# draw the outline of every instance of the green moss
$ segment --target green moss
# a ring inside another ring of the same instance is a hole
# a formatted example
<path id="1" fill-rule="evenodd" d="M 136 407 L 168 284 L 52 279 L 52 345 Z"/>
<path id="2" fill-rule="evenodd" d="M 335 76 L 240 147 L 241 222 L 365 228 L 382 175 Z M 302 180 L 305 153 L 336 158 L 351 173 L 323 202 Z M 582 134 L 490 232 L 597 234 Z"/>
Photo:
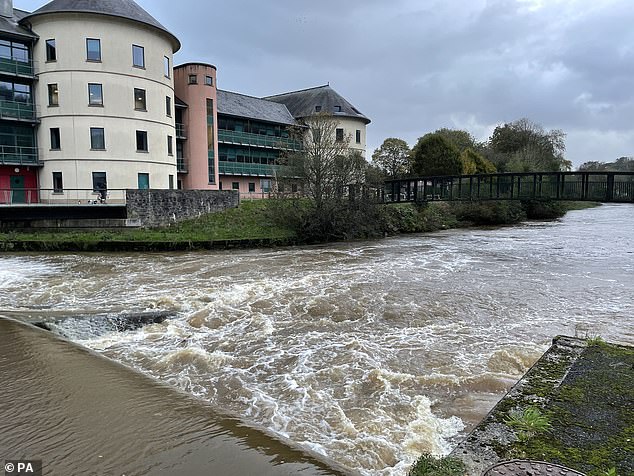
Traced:
<path id="1" fill-rule="evenodd" d="M 466 473 L 466 469 L 463 463 L 457 459 L 447 458 L 438 459 L 428 455 L 422 455 L 419 459 L 412 467 L 409 472 L 409 476 L 464 476 Z"/>

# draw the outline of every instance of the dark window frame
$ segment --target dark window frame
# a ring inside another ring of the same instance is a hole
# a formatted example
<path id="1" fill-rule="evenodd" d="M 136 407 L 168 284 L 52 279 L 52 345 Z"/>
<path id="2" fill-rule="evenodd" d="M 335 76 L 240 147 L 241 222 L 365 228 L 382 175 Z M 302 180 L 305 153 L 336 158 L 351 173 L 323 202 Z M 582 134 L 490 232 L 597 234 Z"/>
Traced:
<path id="1" fill-rule="evenodd" d="M 360 130 L 356 130 L 356 142 L 357 144 L 361 144 L 362 134 L 361 135 L 362 131 Z"/>
<path id="2" fill-rule="evenodd" d="M 61 150 L 61 135 L 60 128 L 56 127 L 58 128 L 50 128 L 50 150 L 53 151 L 57 151 Z"/>
<path id="3" fill-rule="evenodd" d="M 172 117 L 172 100 L 171 96 L 166 96 L 166 116 L 168 117 Z"/>
<path id="4" fill-rule="evenodd" d="M 48 93 L 48 107 L 59 107 L 59 88 L 58 83 L 49 83 L 47 87 Z"/>
<path id="5" fill-rule="evenodd" d="M 56 47 L 56 39 L 52 38 L 54 39 L 47 39 L 45 43 L 46 45 L 46 52 L 47 62 L 56 62 L 57 60 Z"/>
<path id="6" fill-rule="evenodd" d="M 136 152 L 141 153 L 148 153 L 149 151 L 148 131 L 137 130 L 136 133 Z"/>
<path id="7" fill-rule="evenodd" d="M 64 192 L 63 181 L 63 176 L 62 172 L 52 172 L 53 193 L 56 194 L 63 194 Z"/>
<path id="8" fill-rule="evenodd" d="M 88 92 L 89 106 L 96 107 L 103 107 L 104 103 L 103 92 L 103 85 L 99 83 L 88 83 Z M 98 100 L 93 101 L 93 97 L 92 93 L 97 91 L 97 89 L 99 93 Z M 92 90 L 95 89 L 95 91 Z"/>
<path id="9" fill-rule="evenodd" d="M 134 88 L 134 110 L 137 111 L 147 112 L 147 94 L 145 89 L 138 88 Z M 141 103 L 143 107 L 138 107 Z M 142 95 L 142 98 L 139 97 Z"/>
<path id="10" fill-rule="evenodd" d="M 98 63 L 102 62 L 102 57 L 101 40 L 97 38 L 86 38 L 86 62 L 93 62 Z M 95 42 L 98 46 L 98 50 L 97 51 L 98 55 L 94 57 L 91 57 L 91 53 L 90 44 L 91 42 Z"/>
<path id="11" fill-rule="evenodd" d="M 205 78 L 205 85 L 214 87 L 213 86 L 213 77 L 208 75 L 206 75 Z"/>
<path id="12" fill-rule="evenodd" d="M 345 135 L 344 130 L 343 128 L 337 128 L 336 131 L 336 136 L 335 138 L 336 142 L 343 142 L 344 140 Z"/>
<path id="13" fill-rule="evenodd" d="M 189 74 L 188 77 L 188 84 L 190 85 L 194 85 L 198 84 L 198 75 L 194 74 Z"/>
<path id="14" fill-rule="evenodd" d="M 142 46 L 133 44 L 132 47 L 132 57 L 133 61 L 132 63 L 133 67 L 137 68 L 144 69 L 146 68 L 145 64 L 145 48 Z M 140 59 L 141 57 L 140 65 L 137 61 L 137 52 L 140 52 L 141 56 Z"/>
<path id="15" fill-rule="evenodd" d="M 167 78 L 171 78 L 171 61 L 169 57 L 168 56 L 164 56 L 164 76 Z"/>
<path id="16" fill-rule="evenodd" d="M 232 190 L 239 191 L 240 191 L 240 182 L 232 182 Z"/>
<path id="17" fill-rule="evenodd" d="M 173 136 L 169 135 L 167 137 L 167 148 L 168 156 L 172 156 L 174 155 L 173 146 Z"/>
<path id="18" fill-rule="evenodd" d="M 101 127 L 90 127 L 91 149 L 93 151 L 102 151 L 106 150 L 105 132 L 105 128 Z M 102 145 L 100 148 L 99 145 L 98 140 L 100 140 Z M 99 131 L 101 135 L 96 135 Z"/>

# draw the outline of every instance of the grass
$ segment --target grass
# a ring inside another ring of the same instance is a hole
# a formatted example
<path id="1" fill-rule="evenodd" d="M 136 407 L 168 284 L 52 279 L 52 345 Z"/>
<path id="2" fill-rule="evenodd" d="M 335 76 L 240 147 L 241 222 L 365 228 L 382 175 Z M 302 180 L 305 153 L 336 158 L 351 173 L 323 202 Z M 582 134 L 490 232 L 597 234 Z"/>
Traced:
<path id="1" fill-rule="evenodd" d="M 224 240 L 288 240 L 294 238 L 294 230 L 280 226 L 273 218 L 271 208 L 266 201 L 244 201 L 240 207 L 190 220 L 166 228 L 156 229 L 134 229 L 110 231 L 106 230 L 80 230 L 40 231 L 0 233 L 0 243 L 4 242 L 75 243 L 79 245 L 95 243 L 138 242 L 161 243 L 173 243 L 204 242 Z"/>
<path id="2" fill-rule="evenodd" d="M 515 411 L 510 413 L 505 422 L 509 426 L 515 430 L 519 441 L 527 441 L 531 438 L 541 433 L 547 432 L 552 428 L 548 417 L 541 412 L 538 407 L 528 407 L 522 412 Z"/>
<path id="3" fill-rule="evenodd" d="M 451 458 L 446 458 L 438 459 L 430 455 L 422 455 L 410 469 L 408 476 L 464 476 L 467 470 L 461 461 Z"/>

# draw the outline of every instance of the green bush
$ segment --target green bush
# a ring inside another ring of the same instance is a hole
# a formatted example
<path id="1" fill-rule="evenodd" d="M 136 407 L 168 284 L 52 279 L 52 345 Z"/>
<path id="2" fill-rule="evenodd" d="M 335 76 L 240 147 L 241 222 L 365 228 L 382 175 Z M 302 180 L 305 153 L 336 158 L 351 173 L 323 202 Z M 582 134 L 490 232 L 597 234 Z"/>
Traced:
<path id="1" fill-rule="evenodd" d="M 452 203 L 452 208 L 458 220 L 462 222 L 478 226 L 503 225 L 518 223 L 527 219 L 527 215 L 519 202 L 509 201 L 486 201 L 484 202 L 476 202 L 462 203 L 458 202 Z"/>
<path id="2" fill-rule="evenodd" d="M 438 459 L 428 455 L 422 455 L 419 459 L 412 467 L 409 472 L 409 476 L 464 476 L 466 473 L 466 469 L 463 463 L 457 459 L 447 458 Z"/>

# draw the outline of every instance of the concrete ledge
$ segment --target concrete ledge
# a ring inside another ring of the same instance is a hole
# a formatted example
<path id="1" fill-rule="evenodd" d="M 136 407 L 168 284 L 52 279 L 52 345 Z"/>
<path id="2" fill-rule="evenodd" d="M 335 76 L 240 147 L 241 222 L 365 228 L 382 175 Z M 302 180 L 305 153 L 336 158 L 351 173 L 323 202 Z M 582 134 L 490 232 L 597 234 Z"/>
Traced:
<path id="1" fill-rule="evenodd" d="M 585 340 L 559 336 L 544 355 L 455 450 L 450 456 L 464 462 L 468 476 L 481 476 L 484 471 L 501 462 L 520 459 L 559 464 L 590 475 L 606 474 L 610 469 L 616 469 L 618 475 L 634 474 L 634 359 L 634 348 L 608 344 L 600 340 Z M 524 412 L 527 408 L 538 409 L 550 423 L 550 429 L 523 436 L 508 423 L 509 415 Z"/>

